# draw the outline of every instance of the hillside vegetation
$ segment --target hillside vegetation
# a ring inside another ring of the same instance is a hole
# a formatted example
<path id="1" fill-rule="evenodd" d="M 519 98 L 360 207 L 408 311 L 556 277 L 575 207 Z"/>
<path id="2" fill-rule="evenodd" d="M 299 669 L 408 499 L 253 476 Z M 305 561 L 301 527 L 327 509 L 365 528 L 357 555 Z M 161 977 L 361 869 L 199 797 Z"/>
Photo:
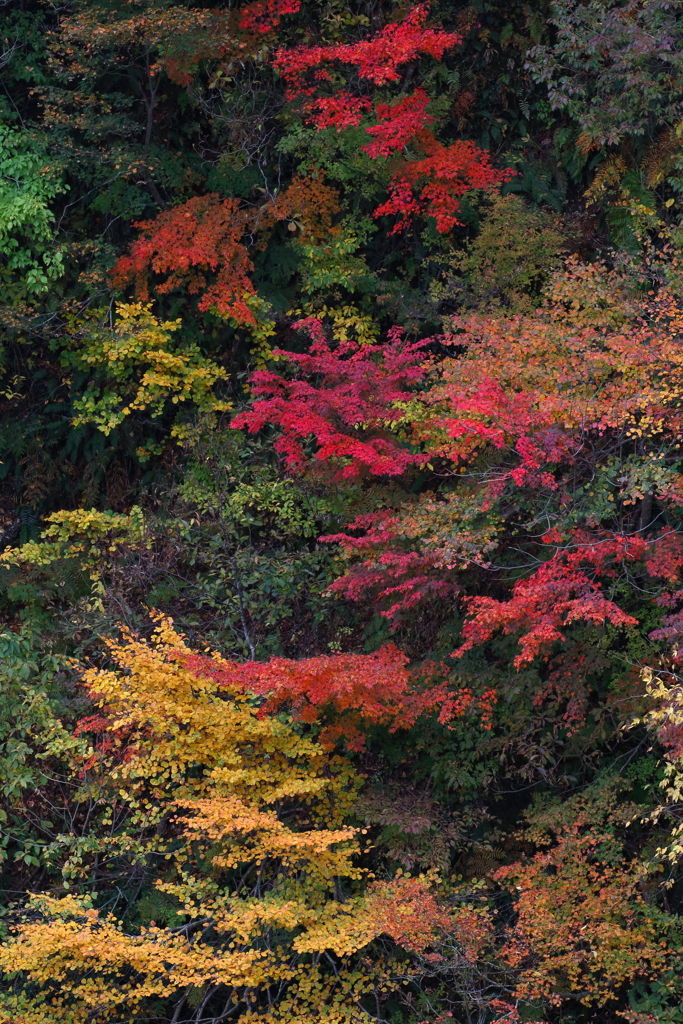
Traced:
<path id="1" fill-rule="evenodd" d="M 484 0 L 395 4 L 366 0 L 239 0 L 231 7 L 184 0 L 3 0 L 0 20 L 0 1024 L 683 1024 L 683 7 L 680 0 Z"/>

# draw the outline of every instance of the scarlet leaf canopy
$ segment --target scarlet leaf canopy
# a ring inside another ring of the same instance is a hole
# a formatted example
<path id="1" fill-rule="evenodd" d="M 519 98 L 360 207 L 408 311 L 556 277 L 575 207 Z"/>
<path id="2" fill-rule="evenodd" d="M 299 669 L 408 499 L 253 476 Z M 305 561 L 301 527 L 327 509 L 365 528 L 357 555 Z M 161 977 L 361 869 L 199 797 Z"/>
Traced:
<path id="1" fill-rule="evenodd" d="M 496 187 L 509 180 L 513 171 L 493 169 L 488 154 L 471 142 L 461 142 L 448 146 L 440 144 L 429 129 L 435 118 L 426 112 L 430 101 L 426 91 L 420 88 L 392 104 L 382 101 L 374 103 L 365 95 L 347 91 L 318 96 L 319 88 L 336 81 L 338 67 L 355 70 L 359 83 L 370 82 L 379 87 L 400 81 L 399 67 L 426 54 L 437 60 L 461 42 L 459 34 L 426 27 L 428 5 L 418 5 L 400 23 L 387 25 L 374 38 L 350 45 L 307 47 L 279 51 L 273 62 L 286 81 L 290 101 L 305 97 L 304 109 L 308 118 L 319 130 L 334 127 L 339 131 L 358 125 L 373 108 L 377 123 L 365 128 L 372 141 L 362 148 L 372 159 L 393 157 L 406 150 L 403 159 L 392 168 L 389 199 L 375 210 L 374 216 L 398 216 L 394 233 L 407 228 L 417 216 L 434 217 L 437 232 L 447 233 L 459 224 L 459 199 L 469 191 Z M 413 145 L 420 156 L 414 157 L 407 154 L 408 145 Z"/>
<path id="2" fill-rule="evenodd" d="M 303 445 L 307 438 L 314 437 L 320 446 L 315 458 L 321 462 L 334 462 L 343 477 L 353 477 L 364 473 L 396 475 L 423 461 L 422 457 L 399 443 L 387 428 L 390 406 L 410 397 L 409 386 L 421 380 L 426 372 L 421 364 L 424 342 L 405 344 L 400 329 L 392 330 L 387 346 L 359 346 L 349 341 L 332 350 L 319 320 L 309 318 L 294 325 L 308 331 L 312 340 L 308 354 L 283 353 L 307 376 L 320 375 L 321 383 L 315 387 L 306 379 L 290 381 L 271 371 L 257 371 L 252 380 L 256 401 L 251 408 L 233 419 L 233 427 L 245 427 L 253 434 L 272 422 L 283 429 L 276 446 L 290 468 L 304 468 L 307 460 Z"/>
<path id="3" fill-rule="evenodd" d="M 327 463 L 344 477 L 409 475 L 437 464 L 452 488 L 436 494 L 428 492 L 396 509 L 360 515 L 350 525 L 353 532 L 322 538 L 342 545 L 350 569 L 330 588 L 356 601 L 373 595 L 384 602 L 382 613 L 395 623 L 420 603 L 462 594 L 467 615 L 457 658 L 500 632 L 521 636 L 517 667 L 549 654 L 574 621 L 632 627 L 638 620 L 604 589 L 626 573 L 644 573 L 653 581 L 651 595 L 661 606 L 675 608 L 680 599 L 681 539 L 670 527 L 655 533 L 604 527 L 594 513 L 582 522 L 573 511 L 567 475 L 613 437 L 637 437 L 649 429 L 667 445 L 680 429 L 679 397 L 682 391 L 678 337 L 680 314 L 675 297 L 664 287 L 642 313 L 633 314 L 628 329 L 576 326 L 561 300 L 591 279 L 571 261 L 566 276 L 558 280 L 552 303 L 534 319 L 458 318 L 452 322 L 457 332 L 441 340 L 460 349 L 452 359 L 428 360 L 423 342 L 404 344 L 394 332 L 383 346 L 329 346 L 320 325 L 307 324 L 316 340 L 309 356 L 290 355 L 303 379 L 287 379 L 273 373 L 254 376 L 254 404 L 234 422 L 255 431 L 270 423 L 282 431 L 276 443 L 290 469 L 301 471 Z M 525 496 L 544 497 L 553 527 L 538 530 L 534 544 L 538 553 L 514 583 L 509 598 L 464 593 L 459 573 L 475 566 L 490 572 L 499 536 L 515 524 L 511 512 Z M 646 482 L 623 475 L 617 497 L 604 491 L 603 518 L 623 502 L 624 512 L 648 488 L 664 506 L 681 506 L 681 476 L 672 470 L 652 468 Z M 675 635 L 680 615 L 674 611 L 656 636 Z"/>
<path id="4" fill-rule="evenodd" d="M 403 65 L 424 55 L 439 60 L 461 41 L 458 34 L 427 26 L 428 6 L 419 4 L 402 21 L 385 26 L 374 37 L 351 44 L 279 49 L 272 62 L 283 78 L 290 103 L 303 100 L 305 117 L 320 130 L 333 127 L 339 132 L 358 126 L 366 115 L 377 120 L 365 128 L 370 141 L 362 148 L 372 160 L 392 160 L 388 199 L 374 210 L 374 217 L 397 217 L 392 233 L 407 229 L 416 217 L 433 217 L 437 232 L 447 233 L 460 223 L 460 199 L 470 191 L 496 188 L 511 178 L 513 171 L 494 169 L 488 154 L 472 142 L 440 143 L 429 128 L 435 121 L 427 109 L 431 99 L 422 87 L 392 103 L 358 90 L 361 82 L 376 90 L 400 81 Z M 137 222 L 142 236 L 130 246 L 130 254 L 118 259 L 111 280 L 120 289 L 134 282 L 138 298 L 147 301 L 150 273 L 167 276 L 154 284 L 159 295 L 184 287 L 190 295 L 199 295 L 199 311 L 211 311 L 242 326 L 257 326 L 250 298 L 256 295 L 250 277 L 253 267 L 246 243 L 246 233 L 265 229 L 282 206 L 282 197 L 267 197 L 262 209 L 214 193 L 193 198 L 149 220 Z M 198 36 L 181 32 L 174 44 L 170 25 L 155 31 L 147 19 L 143 31 L 157 42 L 166 40 L 168 74 L 178 82 L 186 81 L 187 68 L 201 59 L 221 60 L 234 55 L 233 32 L 246 34 L 240 45 L 245 59 L 250 55 L 253 39 L 273 31 L 283 15 L 297 13 L 300 0 L 268 0 L 240 8 L 236 30 L 232 22 L 213 23 L 209 12 L 201 12 Z M 340 71 L 355 76 L 350 89 L 336 89 L 331 96 L 319 91 L 328 84 L 336 84 Z M 135 28 L 119 21 L 107 31 L 127 40 Z M 87 35 L 87 24 L 75 23 L 71 31 L 80 37 Z"/>
<path id="5" fill-rule="evenodd" d="M 447 50 L 459 44 L 461 39 L 460 35 L 426 27 L 429 6 L 423 4 L 415 7 L 401 22 L 387 25 L 373 38 L 356 43 L 333 46 L 301 47 L 279 50 L 273 62 L 285 79 L 291 99 L 301 95 L 314 95 L 316 85 L 310 83 L 308 74 L 312 72 L 313 83 L 332 80 L 332 66 L 336 63 L 354 68 L 359 78 L 380 85 L 400 80 L 399 67 L 425 54 L 439 60 Z"/>

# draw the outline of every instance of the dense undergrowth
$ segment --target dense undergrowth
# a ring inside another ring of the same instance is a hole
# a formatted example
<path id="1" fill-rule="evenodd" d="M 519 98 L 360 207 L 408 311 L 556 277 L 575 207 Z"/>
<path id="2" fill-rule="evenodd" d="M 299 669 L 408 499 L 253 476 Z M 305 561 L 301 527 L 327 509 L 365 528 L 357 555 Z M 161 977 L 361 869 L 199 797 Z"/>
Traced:
<path id="1" fill-rule="evenodd" d="M 683 16 L 679 0 L 544 0 L 403 5 L 267 0 L 226 7 L 148 0 L 73 0 L 63 8 L 37 0 L 9 0 L 0 7 L 0 357 L 0 1020 L 10 1024 L 257 1021 L 266 1024 L 683 1023 L 683 680 L 683 266 Z"/>

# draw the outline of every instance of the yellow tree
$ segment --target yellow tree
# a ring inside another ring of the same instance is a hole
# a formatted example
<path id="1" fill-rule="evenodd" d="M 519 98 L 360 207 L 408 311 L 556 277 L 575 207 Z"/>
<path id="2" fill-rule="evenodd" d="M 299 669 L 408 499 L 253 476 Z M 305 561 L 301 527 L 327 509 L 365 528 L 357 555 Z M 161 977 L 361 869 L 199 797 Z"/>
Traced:
<path id="1" fill-rule="evenodd" d="M 151 643 L 129 635 L 110 649 L 114 668 L 87 671 L 84 678 L 100 713 L 81 724 L 99 736 L 76 773 L 90 794 L 98 783 L 100 818 L 91 832 L 60 838 L 65 851 L 64 892 L 34 895 L 20 925 L 0 952 L 0 969 L 15 980 L 3 997 L 5 1021 L 103 1021 L 141 1015 L 162 1020 L 229 1020 L 241 1015 L 269 1022 L 368 1021 L 363 997 L 392 985 L 392 963 L 378 948 L 370 959 L 355 955 L 383 934 L 408 950 L 425 951 L 450 921 L 437 905 L 426 878 L 375 881 L 357 865 L 362 836 L 346 823 L 360 781 L 348 762 L 325 751 L 284 718 L 261 714 L 258 700 L 237 685 L 195 676 L 183 664 L 190 652 L 167 620 L 160 620 Z M 137 921 L 98 909 L 98 900 L 82 894 L 94 876 L 96 861 L 99 871 L 129 870 L 165 908 L 166 923 Z"/>

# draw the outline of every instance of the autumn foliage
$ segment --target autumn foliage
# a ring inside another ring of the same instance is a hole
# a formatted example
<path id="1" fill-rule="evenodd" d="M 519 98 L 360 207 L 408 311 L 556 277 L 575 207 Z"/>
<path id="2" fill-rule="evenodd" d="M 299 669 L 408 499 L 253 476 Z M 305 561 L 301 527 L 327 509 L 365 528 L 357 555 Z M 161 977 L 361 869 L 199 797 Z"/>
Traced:
<path id="1" fill-rule="evenodd" d="M 99 748 L 99 758 L 88 766 L 89 778 L 98 778 L 102 796 L 99 812 L 114 828 L 97 853 L 88 841 L 73 860 L 73 878 L 78 878 L 91 855 L 116 858 L 135 848 L 137 861 L 156 874 L 155 891 L 178 904 L 180 928 L 167 928 L 152 922 L 135 934 L 122 928 L 114 918 L 93 908 L 89 897 L 39 895 L 33 900 L 31 920 L 0 954 L 0 969 L 25 972 L 39 990 L 45 1011 L 69 1020 L 106 1019 L 112 1012 L 138 1010 L 158 997 L 181 999 L 192 985 L 206 985 L 227 1004 L 248 1009 L 258 1004 L 298 1016 L 312 1012 L 320 998 L 350 1009 L 354 993 L 390 983 L 391 966 L 352 965 L 352 955 L 383 934 L 407 949 L 425 952 L 449 924 L 449 916 L 430 892 L 428 879 L 408 878 L 362 885 L 366 874 L 354 864 L 359 850 L 359 830 L 343 823 L 358 782 L 348 766 L 271 714 L 259 714 L 254 702 L 232 679 L 197 674 L 189 667 L 196 659 L 167 621 L 159 623 L 151 645 L 129 636 L 112 648 L 113 670 L 90 670 L 84 679 L 105 716 L 114 745 L 124 736 L 128 756 L 120 757 L 110 743 Z M 207 858 L 215 876 L 234 879 L 219 895 L 205 885 L 197 868 Z M 327 952 L 339 961 L 332 973 L 321 964 L 311 975 L 309 958 Z M 325 897 L 345 877 L 353 887 L 342 904 Z M 256 869 L 257 886 L 245 886 L 238 878 Z"/>
<path id="2" fill-rule="evenodd" d="M 385 512 L 359 516 L 350 526 L 361 534 L 334 534 L 355 566 L 333 588 L 355 599 L 372 592 L 392 601 L 384 613 L 392 619 L 423 600 L 458 593 L 451 571 L 458 565 L 489 565 L 505 518 L 495 511 L 519 493 L 543 494 L 552 505 L 552 528 L 537 532 L 545 554 L 535 568 L 516 582 L 509 600 L 474 595 L 466 598 L 467 619 L 458 656 L 488 640 L 498 630 L 521 635 L 518 667 L 563 639 L 562 627 L 578 620 L 629 627 L 638 621 L 605 595 L 602 584 L 638 562 L 653 577 L 674 586 L 680 575 L 680 538 L 670 530 L 646 540 L 640 531 L 602 529 L 596 519 L 589 530 L 572 525 L 568 475 L 613 433 L 634 437 L 651 430 L 663 438 L 674 438 L 679 426 L 679 307 L 664 287 L 653 305 L 610 330 L 575 325 L 562 302 L 571 295 L 573 263 L 566 275 L 558 280 L 551 305 L 536 318 L 505 320 L 458 318 L 440 343 L 460 348 L 462 354 L 437 360 L 427 358 L 424 342 L 405 344 L 397 332 L 378 350 L 346 345 L 332 350 L 323 338 L 321 325 L 302 324 L 316 340 L 309 356 L 289 355 L 301 375 L 289 380 L 273 372 L 254 375 L 254 406 L 234 422 L 255 431 L 270 422 L 282 431 L 276 443 L 291 469 L 303 470 L 326 462 L 344 477 L 396 475 L 439 461 L 448 475 L 467 473 L 489 450 L 501 453 L 493 468 L 477 475 L 477 483 L 435 501 L 427 495 L 394 514 Z M 679 506 L 681 477 L 665 470 L 652 479 L 655 496 L 669 508 Z M 635 502 L 624 486 L 619 494 L 625 511 Z M 306 458 L 302 441 L 308 437 L 314 444 Z M 457 542 L 447 536 L 457 523 Z M 666 592 L 660 586 L 658 602 L 666 602 Z M 624 478 L 641 495 L 643 486 Z"/>
<path id="3" fill-rule="evenodd" d="M 386 26 L 372 38 L 357 43 L 326 47 L 300 47 L 293 50 L 280 50 L 273 61 L 287 82 L 291 98 L 301 95 L 311 95 L 318 82 L 332 81 L 330 66 L 337 64 L 354 67 L 359 77 L 380 85 L 400 81 L 399 66 L 427 54 L 439 60 L 447 50 L 460 42 L 459 35 L 427 27 L 428 5 L 418 5 L 401 21 Z"/>
<path id="4" fill-rule="evenodd" d="M 683 1020 L 683 421 L 683 18 L 670 0 L 618 0 L 320 5 L 308 0 L 245 0 L 205 7 L 168 0 L 78 0 L 67 8 L 28 0 L 0 5 L 0 322 L 0 1024 L 680 1024 Z"/>
<path id="5" fill-rule="evenodd" d="M 555 804 L 530 815 L 530 831 L 540 849 L 531 859 L 497 871 L 496 879 L 514 885 L 516 920 L 505 936 L 503 955 L 508 964 L 520 970 L 518 995 L 531 999 L 545 998 L 551 1005 L 561 1003 L 561 988 L 582 994 L 586 1003 L 608 1000 L 613 992 L 640 973 L 663 972 L 667 965 L 667 953 L 658 943 L 640 890 L 638 866 L 628 861 L 613 828 L 623 822 L 629 813 L 638 813 L 634 806 L 610 810 L 609 801 L 615 791 L 608 785 L 592 799 L 574 798 L 571 816 Z"/>
<path id="6" fill-rule="evenodd" d="M 253 378 L 255 401 L 253 408 L 233 419 L 234 427 L 246 426 L 252 433 L 273 422 L 282 428 L 282 436 L 276 443 L 289 468 L 304 467 L 305 459 L 302 441 L 313 434 L 319 446 L 315 459 L 324 462 L 339 463 L 342 476 L 358 475 L 363 470 L 379 474 L 398 474 L 422 459 L 398 444 L 386 427 L 386 416 L 391 404 L 409 398 L 408 385 L 421 379 L 423 372 L 418 361 L 424 344 L 403 346 L 400 330 L 394 330 L 387 346 L 359 346 L 348 343 L 332 351 L 318 320 L 312 319 L 298 322 L 298 328 L 310 331 L 312 344 L 307 354 L 287 356 L 306 373 L 322 377 L 320 385 L 314 386 L 306 380 L 285 381 L 281 376 L 270 371 L 260 371 Z M 366 439 L 368 429 L 375 435 Z M 362 423 L 363 435 L 358 434 Z"/>
<path id="7" fill-rule="evenodd" d="M 181 657 L 181 663 L 198 675 L 212 679 L 220 686 L 238 687 L 245 692 L 252 692 L 264 699 L 259 713 L 266 715 L 286 709 L 302 722 L 317 723 L 328 720 L 318 737 L 323 746 L 330 747 L 341 738 L 348 748 L 362 749 L 366 730 L 374 725 L 387 725 L 390 732 L 412 727 L 420 716 L 438 711 L 438 720 L 445 724 L 467 713 L 478 714 L 485 728 L 489 727 L 492 706 L 497 698 L 494 690 L 487 690 L 477 699 L 467 687 L 452 691 L 447 681 L 434 682 L 432 678 L 444 672 L 444 666 L 424 665 L 420 673 L 410 672 L 407 657 L 392 644 L 382 647 L 376 654 L 323 656 L 295 661 L 275 657 L 268 663 L 249 662 L 238 664 L 196 655 L 189 658 Z"/>
<path id="8" fill-rule="evenodd" d="M 459 199 L 471 190 L 492 188 L 508 181 L 513 172 L 493 169 L 487 154 L 472 143 L 459 142 L 451 146 L 441 145 L 429 129 L 434 119 L 427 111 L 430 99 L 422 88 L 391 103 L 380 101 L 374 105 L 375 124 L 364 129 L 371 140 L 363 148 L 371 159 L 394 157 L 413 144 L 424 155 L 417 159 L 403 159 L 393 164 L 389 199 L 375 210 L 374 216 L 398 215 L 393 232 L 407 228 L 418 215 L 434 217 L 437 231 L 446 233 L 459 223 Z M 302 47 L 278 52 L 274 63 L 285 79 L 290 100 L 305 98 L 304 109 L 309 120 L 320 130 L 333 127 L 340 131 L 360 124 L 374 107 L 366 96 L 351 93 L 318 95 L 325 83 L 333 80 L 332 69 L 336 66 L 354 69 L 360 81 L 368 81 L 377 86 L 399 81 L 399 67 L 426 54 L 439 61 L 446 52 L 461 43 L 459 35 L 426 27 L 428 5 L 419 5 L 399 23 L 386 26 L 372 39 L 354 44 L 329 47 Z"/>
<path id="9" fill-rule="evenodd" d="M 488 154 L 472 143 L 461 141 L 446 147 L 429 130 L 434 118 L 428 113 L 429 98 L 423 88 L 390 104 L 347 92 L 319 95 L 320 87 L 333 80 L 332 67 L 354 70 L 359 79 L 378 87 L 398 82 L 400 67 L 424 54 L 438 60 L 461 41 L 457 35 L 427 26 L 428 6 L 415 7 L 401 22 L 387 25 L 373 38 L 349 45 L 301 47 L 277 50 L 272 63 L 284 78 L 289 101 L 304 99 L 304 115 L 319 129 L 334 127 L 339 131 L 356 126 L 373 110 L 376 123 L 365 128 L 370 140 L 363 148 L 371 159 L 395 158 L 414 143 L 420 158 L 393 160 L 388 200 L 375 209 L 374 216 L 397 216 L 393 233 L 408 227 L 417 216 L 434 218 L 437 231 L 445 234 L 461 223 L 459 200 L 470 191 L 492 189 L 509 180 L 512 171 L 495 169 Z M 210 194 L 194 198 L 158 215 L 154 221 L 139 221 L 142 236 L 132 244 L 129 255 L 118 259 L 111 282 L 121 289 L 134 282 L 138 298 L 148 300 L 150 272 L 167 276 L 155 285 L 160 295 L 184 286 L 190 295 L 201 294 L 199 310 L 211 310 L 241 325 L 256 325 L 247 297 L 254 294 L 248 273 L 254 268 L 244 243 L 245 232 L 272 219 L 282 219 L 282 200 L 275 196 L 272 210 L 253 211 L 239 201 Z M 261 35 L 271 32 L 284 14 L 297 13 L 299 3 L 289 2 L 250 4 L 240 10 L 239 29 Z M 169 73 L 179 81 L 184 80 L 176 57 Z M 208 18 L 209 36 L 221 32 Z M 213 282 L 206 281 L 208 271 L 215 275 Z"/>
<path id="10" fill-rule="evenodd" d="M 194 198 L 170 211 L 163 212 L 153 221 L 139 222 L 142 237 L 132 245 L 130 255 L 118 260 L 112 279 L 118 288 L 134 282 L 137 297 L 144 301 L 149 300 L 149 273 L 167 276 L 155 286 L 161 295 L 183 287 L 192 295 L 201 293 L 199 309 L 212 310 L 241 324 L 254 324 L 254 317 L 246 300 L 255 294 L 249 276 L 252 264 L 242 239 L 247 224 L 236 200 L 221 200 L 217 194 Z M 208 283 L 207 273 L 215 273 L 215 280 Z"/>

